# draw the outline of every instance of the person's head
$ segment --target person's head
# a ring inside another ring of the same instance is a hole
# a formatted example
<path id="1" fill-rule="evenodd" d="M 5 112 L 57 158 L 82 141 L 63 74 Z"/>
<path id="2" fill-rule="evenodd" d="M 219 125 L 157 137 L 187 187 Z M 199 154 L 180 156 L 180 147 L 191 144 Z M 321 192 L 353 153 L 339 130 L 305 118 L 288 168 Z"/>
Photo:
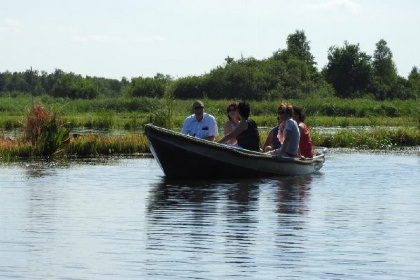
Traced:
<path id="1" fill-rule="evenodd" d="M 241 118 L 245 119 L 245 120 L 249 118 L 250 112 L 250 104 L 247 102 L 243 101 L 238 103 L 238 112 L 241 117 Z"/>
<path id="2" fill-rule="evenodd" d="M 229 120 L 231 120 L 233 115 L 236 114 L 237 114 L 238 107 L 238 103 L 236 102 L 232 102 L 232 103 L 228 105 L 227 109 L 227 113 Z"/>
<path id="3" fill-rule="evenodd" d="M 196 117 L 202 117 L 204 113 L 204 104 L 201 100 L 197 100 L 195 101 L 194 102 L 192 108 L 194 113 Z"/>
<path id="4" fill-rule="evenodd" d="M 301 108 L 297 106 L 293 106 L 293 119 L 296 121 L 300 122 L 304 122 L 305 118 L 305 114 L 303 113 Z"/>
<path id="5" fill-rule="evenodd" d="M 286 104 L 287 103 L 282 103 L 278 108 L 277 115 L 278 113 L 278 117 L 282 120 L 285 120 L 291 117 L 292 117 L 293 112 L 293 108 L 292 105 Z"/>

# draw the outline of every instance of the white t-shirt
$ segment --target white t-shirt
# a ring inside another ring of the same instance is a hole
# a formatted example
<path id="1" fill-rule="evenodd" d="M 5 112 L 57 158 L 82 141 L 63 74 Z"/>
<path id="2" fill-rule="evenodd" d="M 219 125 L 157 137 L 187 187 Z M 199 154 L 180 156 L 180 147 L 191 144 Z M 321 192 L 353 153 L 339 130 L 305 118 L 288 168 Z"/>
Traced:
<path id="1" fill-rule="evenodd" d="M 291 134 L 291 140 L 289 143 L 288 147 L 283 147 L 285 148 L 284 152 L 289 156 L 296 155 L 298 151 L 300 136 L 300 132 L 297 124 L 294 120 L 290 118 L 291 119 L 286 120 L 285 124 L 284 133 L 282 134 L 286 135 L 286 131 L 288 132 L 287 133 Z"/>
<path id="2" fill-rule="evenodd" d="M 183 126 L 182 133 L 183 134 L 191 135 L 192 136 L 203 139 L 212 136 L 218 136 L 218 130 L 217 123 L 215 119 L 212 115 L 205 113 L 203 115 L 203 119 L 199 122 L 196 118 L 194 114 L 186 118 L 186 119 Z"/>

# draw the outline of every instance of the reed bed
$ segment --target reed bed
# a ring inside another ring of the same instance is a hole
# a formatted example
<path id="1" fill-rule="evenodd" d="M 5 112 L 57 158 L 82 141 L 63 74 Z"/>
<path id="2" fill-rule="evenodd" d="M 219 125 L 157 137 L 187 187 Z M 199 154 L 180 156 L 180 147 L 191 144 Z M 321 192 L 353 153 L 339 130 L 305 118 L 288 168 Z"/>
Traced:
<path id="1" fill-rule="evenodd" d="M 353 148 L 363 150 L 390 150 L 401 149 L 407 147 L 420 147 L 420 130 L 413 128 L 400 128 L 392 130 L 383 129 L 361 130 L 343 130 L 333 134 L 329 133 L 322 133 L 315 131 L 311 132 L 312 139 L 315 146 L 323 146 L 329 148 Z M 59 157 L 50 158 L 55 159 L 85 158 L 118 155 L 130 155 L 150 153 L 147 139 L 144 134 L 123 136 L 108 136 L 90 134 L 82 136 L 72 137 L 69 142 L 62 146 L 62 152 Z M 19 160 L 38 159 L 43 158 L 38 146 L 34 145 L 27 141 L 11 140 L 4 137 L 0 137 L 0 161 L 7 162 Z M 262 146 L 269 132 L 267 128 L 260 131 L 261 141 Z"/>
<path id="2" fill-rule="evenodd" d="M 332 134 L 320 133 L 311 133 L 312 140 L 314 145 L 332 148 L 353 148 L 365 150 L 368 149 L 390 150 L 399 148 L 410 147 L 416 147 L 420 146 L 420 131 L 415 128 L 402 128 L 390 130 L 381 128 L 368 130 L 358 130 L 354 131 L 350 130 L 343 130 Z"/>
<path id="3" fill-rule="evenodd" d="M 71 140 L 69 144 L 65 147 L 66 153 L 68 157 L 92 157 L 110 155 L 127 155 L 143 153 L 150 153 L 147 139 L 145 135 L 136 135 L 112 137 L 89 134 L 91 135 L 80 136 Z"/>
<path id="4" fill-rule="evenodd" d="M 129 155 L 150 153 L 146 136 L 144 135 L 137 135 L 114 137 L 103 136 L 91 134 L 90 135 L 80 136 L 76 138 L 71 138 L 69 142 L 64 145 L 60 154 L 56 156 L 46 159 L 57 160 L 75 158 L 86 158 L 115 155 Z M 39 146 L 33 145 L 28 141 L 12 140 L 1 137 L 0 140 L 0 161 L 7 162 L 22 160 L 30 160 L 45 159 Z"/>
<path id="5" fill-rule="evenodd" d="M 6 130 L 17 129 L 23 131 L 23 136 L 16 139 L 10 139 L 0 133 L 0 161 L 45 158 L 49 159 L 93 157 L 113 155 L 128 155 L 150 152 L 145 135 L 109 136 L 92 134 L 69 137 L 69 130 L 81 127 L 104 130 L 113 128 L 142 133 L 144 124 L 151 123 L 179 131 L 186 116 L 192 113 L 191 108 L 192 100 L 172 100 L 145 98 L 129 99 L 121 98 L 94 100 L 65 100 L 43 97 L 32 99 L 21 97 L 14 99 L 1 98 L 0 103 L 0 127 Z M 328 100 L 297 100 L 288 102 L 305 108 L 307 115 L 306 122 L 310 128 L 314 145 L 332 148 L 381 149 L 393 149 L 401 147 L 420 147 L 420 116 L 417 102 L 388 101 L 380 102 L 369 100 L 350 100 L 330 99 Z M 275 112 L 280 102 L 263 101 L 251 102 L 252 109 L 251 116 L 260 126 L 261 145 L 263 145 L 269 131 L 277 122 Z M 220 128 L 227 119 L 226 106 L 232 101 L 226 100 L 204 100 L 206 111 L 216 117 Z M 318 130 L 317 127 L 337 127 L 353 129 L 342 129 L 334 133 L 326 133 Z M 42 106 L 36 100 L 43 100 L 47 103 Z M 61 114 L 59 119 L 56 110 Z"/>
<path id="6" fill-rule="evenodd" d="M 101 129 L 116 129 L 137 130 L 145 124 L 151 122 L 159 125 L 170 123 L 172 127 L 181 127 L 186 116 L 192 113 L 191 108 L 193 100 L 181 100 L 146 98 L 105 98 L 89 100 L 68 100 L 43 96 L 38 97 L 20 96 L 15 98 L 9 97 L 0 98 L 0 129 L 8 130 L 22 127 L 24 122 L 24 116 L 34 103 L 41 102 L 46 107 L 58 113 L 67 127 L 83 127 Z M 336 126 L 413 126 L 420 129 L 420 109 L 416 100 L 404 101 L 397 100 L 389 101 L 376 101 L 368 99 L 349 99 L 327 98 L 309 99 L 283 101 L 302 107 L 307 116 L 307 124 L 312 127 L 321 126 L 331 127 Z M 261 126 L 272 126 L 276 124 L 276 112 L 281 100 L 277 101 L 251 101 L 251 117 Z M 214 100 L 203 98 L 207 112 L 215 116 L 220 126 L 227 120 L 226 106 L 233 100 Z"/>

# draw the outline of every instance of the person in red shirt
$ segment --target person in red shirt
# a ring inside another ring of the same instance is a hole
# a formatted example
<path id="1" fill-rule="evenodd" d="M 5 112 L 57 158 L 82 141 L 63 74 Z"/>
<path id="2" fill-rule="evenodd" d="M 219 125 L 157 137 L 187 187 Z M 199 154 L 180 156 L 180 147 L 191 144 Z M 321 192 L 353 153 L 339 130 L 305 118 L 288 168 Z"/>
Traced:
<path id="1" fill-rule="evenodd" d="M 312 158 L 314 153 L 313 148 L 312 140 L 311 139 L 310 132 L 308 128 L 304 122 L 305 118 L 305 116 L 300 107 L 294 106 L 293 107 L 293 118 L 298 124 L 299 129 L 300 133 L 299 150 L 299 156 L 302 156 L 306 158 Z"/>

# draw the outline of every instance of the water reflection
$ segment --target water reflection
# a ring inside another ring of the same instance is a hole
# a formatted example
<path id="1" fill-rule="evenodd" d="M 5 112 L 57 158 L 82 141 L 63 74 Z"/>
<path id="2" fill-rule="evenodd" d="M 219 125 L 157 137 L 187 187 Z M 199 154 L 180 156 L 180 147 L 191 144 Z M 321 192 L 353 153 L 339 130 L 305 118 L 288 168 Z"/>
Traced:
<path id="1" fill-rule="evenodd" d="M 258 270 L 261 255 L 263 251 L 277 249 L 288 252 L 298 259 L 304 248 L 298 238 L 305 222 L 299 217 L 308 211 L 307 200 L 310 190 L 311 176 L 270 179 L 227 181 L 174 181 L 163 179 L 150 188 L 147 207 L 146 244 L 146 250 L 155 256 L 154 264 L 158 258 L 158 263 L 175 266 L 168 259 L 171 251 L 177 251 L 177 256 L 184 259 L 184 263 L 203 263 L 207 259 L 211 262 L 217 259 L 221 270 L 225 266 L 230 268 L 236 267 L 237 277 L 241 277 Z M 150 276 L 161 276 L 163 267 L 153 267 L 148 270 Z M 202 267 L 201 274 L 211 273 L 214 269 Z"/>
<path id="2" fill-rule="evenodd" d="M 310 191 L 313 175 L 306 175 L 308 176 L 296 177 L 287 177 L 282 179 L 278 181 L 278 206 L 277 211 L 278 213 L 297 214 L 303 214 L 307 211 L 309 211 L 306 204 L 307 197 Z"/>
<path id="3" fill-rule="evenodd" d="M 252 203 L 258 201 L 258 197 L 259 181 L 255 180 L 245 180 L 237 182 L 221 181 L 193 181 L 169 180 L 163 177 L 162 180 L 151 187 L 149 194 L 148 205 L 148 211 L 151 215 L 161 210 L 185 210 L 185 206 L 196 210 L 199 208 L 207 208 L 212 207 L 219 201 L 227 204 L 227 210 L 243 213 L 250 210 Z"/>
<path id="4" fill-rule="evenodd" d="M 299 260 L 305 258 L 307 245 L 304 236 L 308 227 L 305 215 L 310 212 L 310 208 L 308 204 L 308 199 L 310 195 L 310 191 L 313 174 L 301 177 L 287 177 L 277 181 L 276 183 L 277 189 L 277 195 L 276 199 L 277 204 L 276 211 L 277 215 L 276 219 L 277 223 L 277 227 L 273 231 L 275 232 L 274 245 L 278 250 L 286 255 L 291 254 L 296 262 L 290 263 L 289 267 L 294 268 L 298 268 Z"/>
<path id="5" fill-rule="evenodd" d="M 217 249 L 222 255 L 218 257 L 225 259 L 229 262 L 233 262 L 239 265 L 250 260 L 246 256 L 250 246 L 255 243 L 255 235 L 258 219 L 255 213 L 258 209 L 259 185 L 260 181 L 256 180 L 230 181 L 174 181 L 163 179 L 150 189 L 147 209 L 147 226 L 146 230 L 148 243 L 147 250 L 165 255 L 161 250 L 172 250 L 176 247 L 187 260 L 196 261 L 195 257 L 202 259 L 211 256 Z"/>
<path id="6" fill-rule="evenodd" d="M 304 214 L 307 210 L 306 200 L 310 191 L 313 175 L 296 177 L 282 177 L 277 179 L 265 180 L 253 179 L 234 181 L 189 181 L 169 180 L 164 178 L 159 182 L 152 186 L 150 190 L 147 209 L 151 216 L 165 210 L 180 211 L 189 208 L 197 211 L 201 208 L 206 208 L 207 213 L 210 208 L 223 210 L 224 213 L 243 214 L 250 211 L 254 211 L 258 209 L 259 205 L 260 187 L 275 190 L 276 194 L 273 196 L 277 203 L 277 213 L 300 214 Z M 216 205 L 218 201 L 220 205 Z"/>
<path id="7" fill-rule="evenodd" d="M 377 279 L 384 275 L 398 275 L 400 279 L 410 279 L 419 274 L 420 242 L 418 236 L 420 200 L 418 155 L 330 154 L 327 165 L 320 173 L 305 177 L 269 178 L 259 180 L 221 181 L 167 181 L 154 160 L 123 160 L 114 165 L 89 163 L 51 166 L 33 163 L 5 165 L 0 172 L 0 264 L 0 278 L 13 279 L 245 279 L 308 279 L 360 279 L 361 274 L 366 279 Z"/>
<path id="8" fill-rule="evenodd" d="M 22 228 L 22 235 L 27 237 L 29 239 L 35 239 L 44 244 L 54 244 L 55 240 L 55 233 L 57 230 L 56 220 L 57 210 L 57 197 L 56 188 L 46 185 L 41 186 L 33 185 L 28 190 L 28 198 L 26 199 L 28 202 L 25 220 L 27 221 Z M 35 250 L 39 250 L 39 248 L 31 242 L 28 242 L 28 251 Z"/>
<path id="9" fill-rule="evenodd" d="M 25 169 L 26 177 L 30 179 L 46 177 L 47 176 L 52 176 L 54 175 L 54 171 L 57 166 L 57 164 L 53 162 L 38 162 L 40 163 L 33 164 L 29 164 L 24 167 L 26 167 Z"/>

